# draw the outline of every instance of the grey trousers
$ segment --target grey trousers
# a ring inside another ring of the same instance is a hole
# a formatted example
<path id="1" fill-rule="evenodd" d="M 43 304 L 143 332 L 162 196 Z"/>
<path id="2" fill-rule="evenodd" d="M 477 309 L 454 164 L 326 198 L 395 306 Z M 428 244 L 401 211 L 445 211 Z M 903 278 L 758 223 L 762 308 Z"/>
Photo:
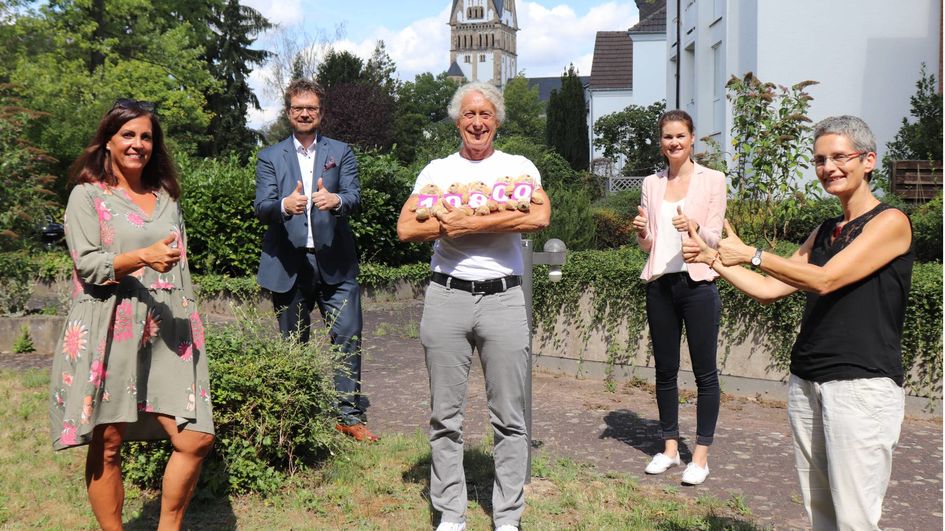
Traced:
<path id="1" fill-rule="evenodd" d="M 442 522 L 464 522 L 467 494 L 463 463 L 463 423 L 469 373 L 473 348 L 478 349 L 484 375 L 491 424 L 493 428 L 495 475 L 492 500 L 495 527 L 508 524 L 518 526 L 524 507 L 524 488 L 528 450 L 524 410 L 529 337 L 523 292 L 519 286 L 493 295 L 477 295 L 431 283 L 426 292 L 420 335 L 425 352 L 431 391 L 430 441 L 432 458 L 430 492 L 433 508 L 442 513 Z"/>

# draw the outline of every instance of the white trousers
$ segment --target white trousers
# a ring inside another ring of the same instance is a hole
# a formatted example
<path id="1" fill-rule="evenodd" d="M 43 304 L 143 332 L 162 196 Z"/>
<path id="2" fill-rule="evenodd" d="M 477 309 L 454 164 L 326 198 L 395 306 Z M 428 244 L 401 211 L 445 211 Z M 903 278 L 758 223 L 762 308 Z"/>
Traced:
<path id="1" fill-rule="evenodd" d="M 793 435 L 796 465 L 804 504 L 814 530 L 878 530 L 883 501 L 891 473 L 892 453 L 897 444 L 904 414 L 904 390 L 889 378 L 876 378 L 832 381 L 821 384 L 791 375 L 788 392 L 788 414 Z"/>

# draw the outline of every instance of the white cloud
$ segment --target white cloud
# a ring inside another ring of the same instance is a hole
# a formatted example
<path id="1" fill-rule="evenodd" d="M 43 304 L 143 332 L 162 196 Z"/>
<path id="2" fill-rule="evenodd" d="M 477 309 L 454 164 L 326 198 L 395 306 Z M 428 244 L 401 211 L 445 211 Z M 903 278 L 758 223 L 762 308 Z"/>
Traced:
<path id="1" fill-rule="evenodd" d="M 573 63 L 581 75 L 590 75 L 596 32 L 626 30 L 638 21 L 638 13 L 634 2 L 608 2 L 592 8 L 580 18 L 570 6 L 562 4 L 549 9 L 535 2 L 526 1 L 517 4 L 519 31 L 517 38 L 518 67 L 530 77 L 554 76 L 562 74 L 569 64 Z"/>
<path id="2" fill-rule="evenodd" d="M 519 0 L 517 4 L 519 31 L 517 35 L 518 68 L 530 77 L 557 76 L 562 74 L 569 64 L 573 63 L 581 75 L 590 75 L 596 32 L 626 30 L 638 21 L 637 9 L 633 1 L 610 1 L 591 8 L 584 14 L 579 16 L 566 0 L 550 8 L 533 1 Z M 349 39 L 333 40 L 334 49 L 350 51 L 364 60 L 369 59 L 378 40 L 383 40 L 389 55 L 396 65 L 398 77 L 404 81 L 412 81 L 417 74 L 425 72 L 439 73 L 449 68 L 449 5 L 445 5 L 437 14 L 416 20 L 405 27 L 392 29 L 382 26 L 372 29 L 368 36 L 357 41 Z M 260 0 L 240 0 L 243 4 L 253 7 L 261 12 L 271 21 L 290 31 L 304 29 L 302 0 L 289 0 L 277 3 Z M 265 110 L 249 112 L 249 118 L 252 127 L 261 127 L 274 119 L 281 110 L 281 103 L 265 96 L 262 91 L 264 71 L 258 67 L 251 75 L 251 84 Z M 379 2 L 378 9 L 394 9 L 383 4 Z M 259 45 L 266 47 L 266 39 L 261 39 Z"/>
<path id="3" fill-rule="evenodd" d="M 302 11 L 301 0 L 281 0 L 277 3 L 270 0 L 240 0 L 240 3 L 258 11 L 269 20 L 272 24 L 282 26 L 290 26 L 299 22 L 302 18 Z"/>
<path id="4" fill-rule="evenodd" d="M 416 75 L 425 72 L 439 73 L 448 69 L 449 49 L 449 5 L 437 15 L 416 20 L 405 28 L 394 30 L 383 27 L 375 28 L 370 37 L 358 43 L 347 40 L 336 42 L 335 48 L 350 51 L 366 61 L 370 58 L 378 40 L 383 40 L 388 54 L 397 66 L 397 76 L 404 81 L 412 81 Z"/>

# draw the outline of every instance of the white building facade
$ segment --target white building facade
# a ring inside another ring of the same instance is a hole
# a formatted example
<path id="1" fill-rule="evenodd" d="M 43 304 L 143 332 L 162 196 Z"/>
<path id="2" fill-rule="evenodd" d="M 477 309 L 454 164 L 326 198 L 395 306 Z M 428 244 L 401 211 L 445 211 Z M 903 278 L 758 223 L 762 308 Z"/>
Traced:
<path id="1" fill-rule="evenodd" d="M 626 32 L 598 32 L 590 83 L 587 90 L 588 104 L 588 129 L 590 146 L 591 168 L 595 174 L 603 176 L 619 175 L 628 163 L 622 156 L 612 161 L 604 161 L 603 150 L 594 146 L 594 123 L 600 118 L 623 110 L 630 105 L 646 106 L 664 99 L 666 94 L 666 14 L 664 5 L 644 11 L 648 6 L 637 2 L 641 8 L 641 20 Z M 649 172 L 644 170 L 630 172 L 635 175 Z"/>
<path id="2" fill-rule="evenodd" d="M 808 115 L 814 122 L 832 115 L 851 114 L 865 119 L 876 136 L 880 159 L 910 110 L 910 101 L 923 62 L 929 72 L 937 74 L 940 62 L 941 0 L 907 0 L 899 2 L 884 0 L 806 0 L 776 1 L 740 0 L 668 0 L 666 22 L 666 108 L 682 108 L 691 114 L 697 127 L 696 137 L 711 136 L 730 152 L 731 104 L 726 100 L 725 85 L 729 78 L 752 72 L 762 81 L 789 86 L 806 79 L 820 82 L 806 89 L 813 98 Z"/>

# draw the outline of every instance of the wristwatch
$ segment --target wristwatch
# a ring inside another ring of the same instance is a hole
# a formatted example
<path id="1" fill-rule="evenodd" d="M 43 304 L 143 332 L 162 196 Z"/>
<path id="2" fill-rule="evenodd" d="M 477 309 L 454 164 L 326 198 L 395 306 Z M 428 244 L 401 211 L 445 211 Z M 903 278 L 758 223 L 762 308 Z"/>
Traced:
<path id="1" fill-rule="evenodd" d="M 758 249 L 757 247 L 753 256 L 750 261 L 752 266 L 757 267 L 761 266 L 761 259 L 763 250 L 759 247 Z"/>

